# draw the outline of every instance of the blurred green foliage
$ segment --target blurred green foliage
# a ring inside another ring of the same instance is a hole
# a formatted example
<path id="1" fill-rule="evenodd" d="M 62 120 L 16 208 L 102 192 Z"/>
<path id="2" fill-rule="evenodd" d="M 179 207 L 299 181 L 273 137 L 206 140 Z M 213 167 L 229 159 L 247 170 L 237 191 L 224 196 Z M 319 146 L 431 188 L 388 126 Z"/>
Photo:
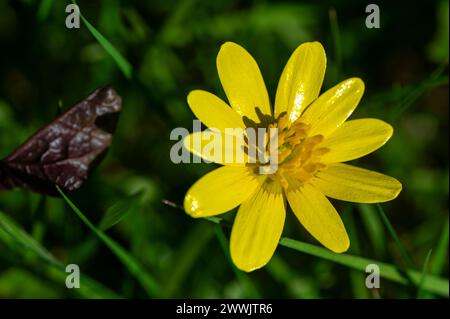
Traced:
<path id="1" fill-rule="evenodd" d="M 322 258 L 280 246 L 268 267 L 250 274 L 239 273 L 230 262 L 227 251 L 229 228 L 190 218 L 178 208 L 164 204 L 163 199 L 181 205 L 186 190 L 202 175 L 212 169 L 212 165 L 173 164 L 169 158 L 171 128 L 181 126 L 191 129 L 193 116 L 185 101 L 189 90 L 203 88 L 224 97 L 215 68 L 215 58 L 221 43 L 233 40 L 248 49 L 259 63 L 272 99 L 283 67 L 292 51 L 302 42 L 316 40 L 322 42 L 329 57 L 324 89 L 350 76 L 359 76 L 366 82 L 366 92 L 353 117 L 376 117 L 392 123 L 395 133 L 389 143 L 373 154 L 358 161 L 359 165 L 392 175 L 403 183 L 404 188 L 398 199 L 382 206 L 416 271 L 421 272 L 430 249 L 429 269 L 434 274 L 448 278 L 448 27 L 448 1 L 393 1 L 380 4 L 381 29 L 365 28 L 365 3 L 360 1 L 205 1 L 122 1 L 116 0 L 78 1 L 83 16 L 102 36 L 98 38 L 84 22 L 79 29 L 67 29 L 65 7 L 70 1 L 0 0 L 0 157 L 5 156 L 35 131 L 53 118 L 60 104 L 66 109 L 100 85 L 112 84 L 123 98 L 124 107 L 112 147 L 106 159 L 84 186 L 69 196 L 89 220 L 111 238 L 160 285 L 157 297 L 407 298 L 417 296 L 415 288 L 382 279 L 380 290 L 369 290 L 364 286 L 365 274 Z M 114 253 L 79 218 L 61 198 L 47 198 L 22 190 L 0 193 L 0 297 L 12 298 L 111 297 L 146 297 L 148 292 Z M 348 253 L 404 267 L 404 259 L 375 206 L 335 202 L 349 231 L 352 244 Z M 290 213 L 283 235 L 317 245 Z M 65 287 L 65 264 L 80 264 L 82 289 L 70 290 Z M 106 40 L 132 65 L 131 77 L 127 78 L 105 46 Z M 225 221 L 232 220 L 233 212 L 223 216 Z"/>

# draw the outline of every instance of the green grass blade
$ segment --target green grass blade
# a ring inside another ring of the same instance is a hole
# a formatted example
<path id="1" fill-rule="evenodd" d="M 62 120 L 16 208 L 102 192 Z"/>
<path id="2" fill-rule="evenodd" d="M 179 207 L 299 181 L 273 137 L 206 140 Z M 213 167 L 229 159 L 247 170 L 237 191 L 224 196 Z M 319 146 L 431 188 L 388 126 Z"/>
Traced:
<path id="1" fill-rule="evenodd" d="M 427 275 L 430 257 L 432 252 L 432 250 L 430 250 L 427 255 L 423 266 L 422 274 L 418 287 L 417 294 L 417 298 L 422 298 L 423 296 L 423 284 Z"/>
<path id="2" fill-rule="evenodd" d="M 99 224 L 99 228 L 104 231 L 112 227 L 121 221 L 136 208 L 136 203 L 141 197 L 143 192 L 136 194 L 123 199 L 115 203 L 115 204 L 108 208 L 104 215 Z"/>
<path id="3" fill-rule="evenodd" d="M 162 297 L 167 298 L 180 297 L 175 294 L 182 285 L 188 276 L 191 270 L 196 264 L 198 258 L 203 252 L 213 236 L 213 231 L 211 227 L 207 227 L 202 223 L 196 225 L 183 240 L 182 244 L 178 250 L 174 255 L 172 264 L 174 265 L 170 271 L 171 275 L 165 283 Z"/>
<path id="4" fill-rule="evenodd" d="M 354 269 L 365 271 L 367 265 L 372 264 L 378 265 L 380 269 L 380 277 L 405 285 L 409 284 L 408 280 L 401 274 L 395 266 L 382 262 L 348 254 L 336 254 L 324 248 L 287 238 L 281 238 L 280 245 L 314 256 Z M 426 277 L 423 283 L 423 289 L 438 294 L 438 295 L 448 297 L 449 295 L 449 284 L 448 279 L 430 275 Z M 413 270 L 408 270 L 407 273 L 412 279 L 415 285 L 418 286 L 422 277 L 420 272 Z"/>
<path id="5" fill-rule="evenodd" d="M 342 211 L 342 215 L 343 221 L 346 226 L 347 231 L 351 244 L 349 252 L 358 256 L 361 252 L 361 248 L 354 216 L 353 207 L 352 205 L 346 205 L 344 210 Z M 365 274 L 355 270 L 350 270 L 350 279 L 353 291 L 353 294 L 356 299 L 369 299 L 369 291 L 365 285 Z"/>
<path id="6" fill-rule="evenodd" d="M 208 218 L 204 218 L 207 220 L 214 223 L 219 224 L 222 222 L 222 219 L 218 217 L 206 217 Z"/>
<path id="7" fill-rule="evenodd" d="M 407 268 L 416 269 L 416 266 L 412 258 L 409 254 L 399 238 L 395 230 L 390 222 L 381 205 L 377 203 L 377 209 L 381 219 L 388 232 L 394 241 L 397 248 L 403 261 L 404 265 L 399 265 L 399 270 L 401 270 L 404 277 L 408 280 L 411 285 L 415 285 L 417 288 L 417 283 L 409 275 L 407 271 L 403 271 L 403 269 Z"/>
<path id="8" fill-rule="evenodd" d="M 116 256 L 124 265 L 136 278 L 142 286 L 146 291 L 149 296 L 154 296 L 158 295 L 159 287 L 157 283 L 128 252 L 103 232 L 93 225 L 87 218 L 75 205 L 64 193 L 58 186 L 58 191 L 67 203 L 78 216 L 97 236 Z"/>
<path id="9" fill-rule="evenodd" d="M 330 8 L 328 14 L 329 12 L 329 18 L 330 22 L 331 32 L 333 40 L 335 54 L 335 58 L 338 69 L 338 73 L 341 77 L 343 68 L 342 63 L 342 57 L 341 40 L 339 27 L 337 15 L 336 11 L 334 8 Z"/>
<path id="10" fill-rule="evenodd" d="M 111 43 L 111 42 L 104 37 L 80 12 L 80 16 L 83 22 L 94 37 L 110 56 L 111 56 L 127 79 L 131 79 L 132 74 L 133 70 L 132 66 L 123 56 Z M 75 4 L 77 4 L 75 0 L 71 1 Z"/>
<path id="11" fill-rule="evenodd" d="M 378 258 L 386 256 L 386 240 L 384 232 L 383 225 L 376 210 L 373 205 L 363 204 L 359 204 L 358 207 L 361 218 L 364 225 L 365 229 L 375 253 Z"/>
<path id="12" fill-rule="evenodd" d="M 449 240 L 449 220 L 448 218 L 444 225 L 438 242 L 436 246 L 431 269 L 431 273 L 435 275 L 439 275 L 443 270 L 445 266 L 447 259 Z"/>
<path id="13" fill-rule="evenodd" d="M 6 215 L 0 212 L 0 229 L 17 243 L 22 249 L 27 250 L 33 252 L 37 256 L 48 263 L 57 266 L 61 266 L 61 263 L 58 261 L 44 248 L 31 236 L 22 229 Z"/>
<path id="14" fill-rule="evenodd" d="M 401 256 L 403 260 L 408 268 L 416 268 L 416 267 L 411 257 L 408 253 L 406 249 L 399 238 L 395 230 L 386 215 L 381 205 L 377 203 L 377 209 L 378 211 L 382 221 L 390 235 L 394 241 Z"/>
<path id="15" fill-rule="evenodd" d="M 310 244 L 301 242 L 296 240 L 283 237 L 280 241 L 280 245 L 317 257 L 345 266 L 365 272 L 366 266 L 370 264 L 377 264 L 380 269 L 380 277 L 408 286 L 409 282 L 396 266 L 375 260 L 368 259 L 363 257 L 355 256 L 347 254 L 336 254 L 327 249 Z M 447 279 L 432 275 L 430 275 L 424 280 L 423 289 L 445 297 L 449 297 L 449 281 Z M 420 285 L 421 273 L 415 270 L 407 270 L 408 275 L 416 286 Z M 205 218 L 205 219 L 217 224 L 221 224 L 223 219 L 217 218 Z"/>
<path id="16" fill-rule="evenodd" d="M 10 249 L 14 249 L 17 254 L 23 258 L 23 263 L 28 264 L 28 267 L 34 271 L 40 270 L 47 277 L 63 286 L 68 275 L 65 271 L 65 265 L 56 259 L 30 235 L 5 214 L 0 211 L 0 242 L 6 244 Z M 120 298 L 117 294 L 105 287 L 88 276 L 81 273 L 82 283 L 79 289 L 75 289 L 71 292 L 83 298 Z M 32 261 L 27 257 L 37 257 L 37 261 Z"/>
<path id="17" fill-rule="evenodd" d="M 432 263 L 430 273 L 434 275 L 440 275 L 444 269 L 447 259 L 449 240 L 449 219 L 447 219 L 440 234 L 439 239 L 436 245 L 435 252 L 432 259 Z M 432 294 L 428 293 L 424 293 L 421 297 L 426 298 L 431 298 Z"/>
<path id="18" fill-rule="evenodd" d="M 431 75 L 421 83 L 419 85 L 415 85 L 411 91 L 398 103 L 396 107 L 392 109 L 391 118 L 392 122 L 396 120 L 407 110 L 426 92 L 432 88 L 448 84 L 448 76 L 441 76 L 444 72 L 446 68 L 446 65 L 440 65 Z"/>

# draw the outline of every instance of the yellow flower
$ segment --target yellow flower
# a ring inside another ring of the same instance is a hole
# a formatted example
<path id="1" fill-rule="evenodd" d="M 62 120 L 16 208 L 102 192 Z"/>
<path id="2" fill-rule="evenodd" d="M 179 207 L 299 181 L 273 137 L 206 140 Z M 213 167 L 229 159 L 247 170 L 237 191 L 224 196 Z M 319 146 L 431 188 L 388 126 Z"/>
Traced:
<path id="1" fill-rule="evenodd" d="M 208 127 L 218 129 L 224 138 L 226 128 L 244 128 L 250 125 L 278 128 L 278 169 L 272 175 L 261 175 L 255 168 L 258 164 L 229 162 L 201 149 L 209 140 L 203 132 L 193 133 L 183 141 L 191 152 L 204 158 L 225 165 L 205 175 L 190 188 L 185 197 L 184 206 L 186 212 L 193 217 L 206 217 L 224 213 L 240 205 L 233 225 L 230 242 L 231 258 L 240 270 L 250 271 L 263 267 L 271 258 L 279 242 L 284 225 L 287 200 L 293 212 L 306 230 L 324 246 L 336 253 L 345 252 L 349 247 L 349 239 L 341 219 L 327 197 L 351 202 L 372 203 L 388 201 L 397 197 L 402 187 L 396 179 L 382 174 L 342 163 L 365 156 L 382 146 L 392 136 L 393 130 L 389 124 L 377 119 L 361 119 L 346 121 L 358 104 L 364 92 L 364 82 L 358 78 L 350 78 L 340 83 L 319 96 L 326 67 L 326 56 L 322 46 L 319 42 L 304 43 L 297 48 L 288 61 L 281 76 L 276 93 L 274 113 L 271 108 L 268 93 L 257 63 L 245 49 L 234 43 L 228 42 L 222 45 L 217 57 L 217 67 L 220 80 L 230 105 L 213 94 L 199 90 L 192 91 L 188 96 L 188 103 L 194 114 Z M 196 136 L 201 138 L 201 143 L 192 143 Z M 224 148 L 224 153 L 232 151 L 227 144 Z"/>

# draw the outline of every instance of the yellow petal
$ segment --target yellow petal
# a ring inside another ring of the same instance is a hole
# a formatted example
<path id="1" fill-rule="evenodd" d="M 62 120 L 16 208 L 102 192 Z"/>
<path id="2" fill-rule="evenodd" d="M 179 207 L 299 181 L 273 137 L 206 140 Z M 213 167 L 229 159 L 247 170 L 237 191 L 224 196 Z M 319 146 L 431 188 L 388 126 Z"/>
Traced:
<path id="1" fill-rule="evenodd" d="M 206 217 L 224 213 L 236 207 L 254 193 L 259 184 L 260 178 L 251 172 L 251 170 L 245 167 L 235 167 L 223 166 L 205 175 L 194 184 L 188 191 L 184 200 L 184 207 L 186 212 L 193 217 Z"/>
<path id="2" fill-rule="evenodd" d="M 275 107 L 275 114 L 277 118 L 282 112 L 287 112 L 288 118 L 291 123 L 297 120 L 306 107 L 318 97 L 322 84 L 326 67 L 326 55 L 323 46 L 318 42 L 308 42 L 302 44 L 293 52 L 284 69 L 279 82 L 276 94 Z"/>
<path id="3" fill-rule="evenodd" d="M 388 124 L 378 119 L 359 119 L 345 122 L 339 128 L 326 138 L 320 147 L 325 147 L 330 149 L 329 152 L 322 156 L 321 160 L 328 163 L 348 161 L 362 157 L 376 150 L 385 144 L 392 135 L 393 131 L 392 127 Z"/>
<path id="4" fill-rule="evenodd" d="M 265 184 L 250 198 L 242 203 L 236 216 L 232 230 L 230 242 L 231 257 L 235 265 L 240 269 L 247 272 L 263 267 L 270 260 L 277 246 L 281 236 L 285 219 L 285 211 L 283 195 L 281 188 L 278 183 L 273 182 L 269 184 Z"/>
<path id="5" fill-rule="evenodd" d="M 340 163 L 332 164 L 325 170 L 316 174 L 316 178 L 312 181 L 326 196 L 337 199 L 346 201 L 362 203 L 373 203 L 389 201 L 397 197 L 402 188 L 401 183 L 394 178 L 383 174 L 349 165 Z"/>
<path id="6" fill-rule="evenodd" d="M 213 130 L 209 131 L 205 131 L 192 133 L 183 140 L 184 147 L 192 153 L 206 161 L 212 162 L 225 165 L 238 166 L 244 166 L 248 161 L 248 157 L 243 148 L 245 145 L 245 141 L 241 135 L 231 135 L 225 134 L 217 130 Z"/>
<path id="7" fill-rule="evenodd" d="M 189 93 L 187 100 L 191 109 L 197 118 L 203 123 L 210 128 L 216 128 L 224 133 L 226 128 L 237 128 L 237 127 L 245 129 L 245 127 L 239 114 L 217 96 L 208 92 L 200 90 L 194 90 Z"/>
<path id="8" fill-rule="evenodd" d="M 351 114 L 358 104 L 364 92 L 364 84 L 362 80 L 358 78 L 351 78 L 342 82 L 324 93 L 306 109 L 301 117 L 301 121 L 306 123 L 311 124 L 311 128 L 310 135 L 320 134 L 326 136 L 330 134 L 338 128 Z"/>
<path id="9" fill-rule="evenodd" d="M 350 244 L 348 236 L 343 223 L 339 215 L 333 206 L 325 196 L 315 187 L 309 184 L 306 184 L 301 187 L 293 187 L 288 188 L 287 195 L 288 201 L 294 213 L 306 230 L 322 244 L 333 252 L 340 253 L 344 252 L 348 249 Z"/>
<path id="10" fill-rule="evenodd" d="M 231 42 L 227 42 L 222 45 L 217 57 L 217 66 L 219 77 L 230 104 L 236 112 L 242 116 L 246 116 L 254 121 L 259 121 L 255 108 L 259 108 L 262 113 L 267 115 L 271 115 L 270 103 L 266 87 L 258 65 L 251 55 L 243 47 Z"/>

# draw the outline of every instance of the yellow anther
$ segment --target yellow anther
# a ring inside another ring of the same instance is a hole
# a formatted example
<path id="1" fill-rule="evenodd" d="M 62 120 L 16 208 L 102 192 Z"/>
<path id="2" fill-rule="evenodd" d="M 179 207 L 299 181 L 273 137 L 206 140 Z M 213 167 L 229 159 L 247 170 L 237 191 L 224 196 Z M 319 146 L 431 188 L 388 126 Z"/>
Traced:
<path id="1" fill-rule="evenodd" d="M 275 123 L 267 125 L 267 131 L 264 136 L 267 144 L 269 141 L 269 133 L 271 128 L 278 128 L 278 148 L 267 150 L 265 154 L 270 154 L 270 158 L 277 158 L 278 168 L 276 172 L 270 175 L 269 181 L 278 181 L 283 188 L 287 189 L 289 186 L 288 178 L 295 179 L 295 183 L 303 184 L 312 178 L 318 171 L 327 168 L 325 164 L 320 162 L 321 156 L 331 151 L 325 147 L 320 147 L 320 143 L 324 140 L 324 136 L 320 135 L 308 136 L 311 125 L 300 122 L 296 122 L 289 126 L 289 118 L 286 114 L 282 114 Z M 260 165 L 265 164 L 261 160 Z"/>
<path id="2" fill-rule="evenodd" d="M 299 144 L 301 140 L 305 139 L 303 138 L 305 137 L 301 136 L 295 134 L 291 136 L 286 139 L 285 138 L 285 143 L 286 142 L 294 146 L 295 145 Z"/>
<path id="3" fill-rule="evenodd" d="M 317 144 L 321 143 L 324 139 L 324 136 L 322 135 L 315 135 L 311 137 L 308 140 L 309 143 Z"/>
<path id="4" fill-rule="evenodd" d="M 278 154 L 278 162 L 281 163 L 291 154 L 291 150 L 287 148 L 284 149 L 280 152 Z"/>
<path id="5" fill-rule="evenodd" d="M 314 173 L 316 171 L 317 167 L 318 166 L 314 163 L 309 163 L 307 164 L 302 167 L 306 172 L 310 173 Z"/>
<path id="6" fill-rule="evenodd" d="M 283 113 L 278 119 L 278 129 L 281 130 L 282 130 L 287 127 L 288 121 L 288 117 L 286 113 Z"/>
<path id="7" fill-rule="evenodd" d="M 303 183 L 307 181 L 312 178 L 312 174 L 309 173 L 303 170 L 298 170 L 295 175 L 298 180 Z"/>
<path id="8" fill-rule="evenodd" d="M 328 148 L 324 147 L 320 147 L 315 149 L 314 150 L 314 155 L 319 156 L 321 156 L 329 152 L 331 150 Z"/>

